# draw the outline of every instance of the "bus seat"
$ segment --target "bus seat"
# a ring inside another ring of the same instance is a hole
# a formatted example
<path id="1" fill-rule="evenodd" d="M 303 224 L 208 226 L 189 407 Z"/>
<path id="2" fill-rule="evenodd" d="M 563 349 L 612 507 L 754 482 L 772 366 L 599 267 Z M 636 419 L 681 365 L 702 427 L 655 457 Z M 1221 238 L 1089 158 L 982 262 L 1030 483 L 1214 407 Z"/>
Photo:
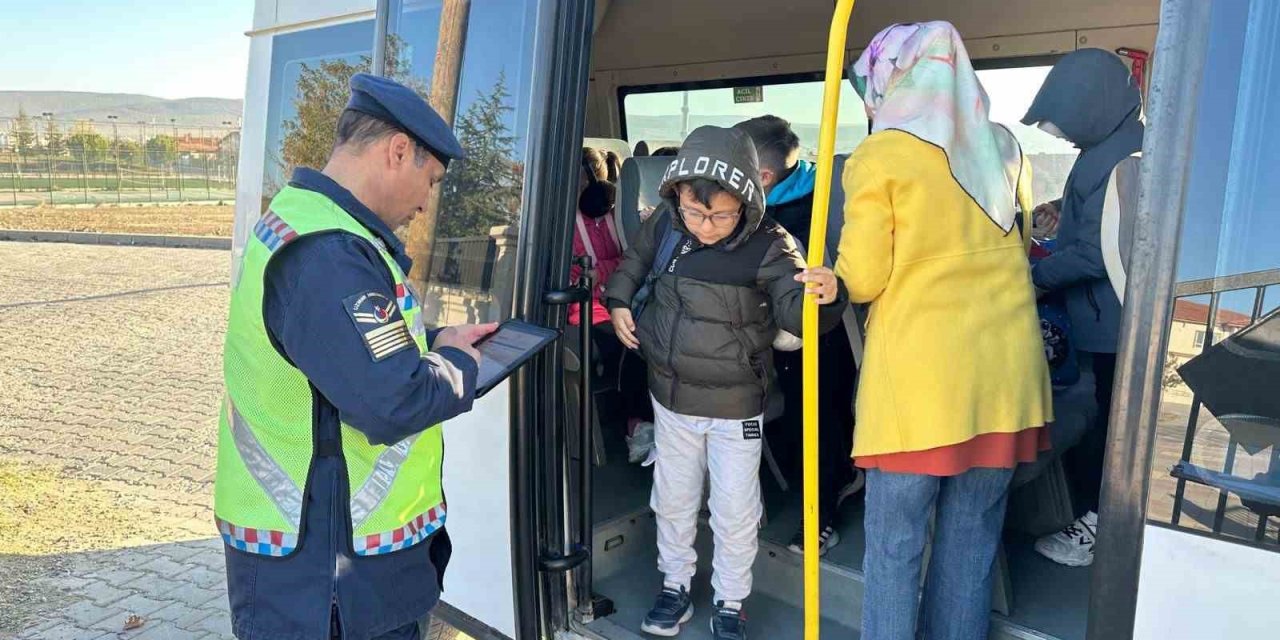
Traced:
<path id="1" fill-rule="evenodd" d="M 615 209 L 616 223 L 621 232 L 624 249 L 628 248 L 638 232 L 642 222 L 640 214 L 643 209 L 660 204 L 658 190 L 662 177 L 671 161 L 669 157 L 632 157 L 624 161 L 618 187 L 619 194 Z"/>
<path id="2" fill-rule="evenodd" d="M 1101 248 L 1108 277 L 1120 301 L 1124 302 L 1127 267 L 1129 263 L 1138 201 L 1141 154 L 1135 154 L 1121 161 L 1112 172 L 1105 197 L 1101 227 Z"/>
<path id="3" fill-rule="evenodd" d="M 826 234 L 826 265 L 834 267 L 838 256 L 839 242 L 844 223 L 844 204 L 845 196 L 841 177 L 849 154 L 836 154 L 833 159 L 832 185 L 829 201 Z M 846 310 L 844 316 L 844 325 L 856 365 L 860 370 L 863 360 L 865 339 L 865 325 L 868 310 L 865 304 L 851 304 Z"/>

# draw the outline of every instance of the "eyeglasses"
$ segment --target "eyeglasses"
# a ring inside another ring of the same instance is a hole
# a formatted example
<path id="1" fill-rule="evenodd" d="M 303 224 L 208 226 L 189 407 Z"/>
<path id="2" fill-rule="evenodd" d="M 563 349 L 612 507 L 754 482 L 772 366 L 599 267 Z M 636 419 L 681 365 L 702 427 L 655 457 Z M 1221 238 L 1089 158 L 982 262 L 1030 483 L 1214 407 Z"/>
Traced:
<path id="1" fill-rule="evenodd" d="M 725 228 L 735 225 L 741 215 L 741 211 L 735 212 L 724 212 L 709 214 L 703 214 L 686 209 L 678 206 L 678 210 L 685 222 L 690 227 L 697 227 L 702 225 L 705 221 L 709 220 L 714 227 Z"/>

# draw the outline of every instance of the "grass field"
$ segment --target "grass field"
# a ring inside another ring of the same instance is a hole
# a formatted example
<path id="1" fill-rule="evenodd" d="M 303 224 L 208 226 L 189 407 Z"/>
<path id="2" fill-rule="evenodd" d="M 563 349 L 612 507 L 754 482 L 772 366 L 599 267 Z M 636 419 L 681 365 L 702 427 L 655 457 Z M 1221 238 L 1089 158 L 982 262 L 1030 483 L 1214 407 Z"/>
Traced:
<path id="1" fill-rule="evenodd" d="M 230 237 L 234 216 L 234 205 L 205 205 L 183 204 L 167 206 L 115 206 L 107 205 L 90 208 L 38 207 L 0 209 L 0 229 L 21 230 L 38 230 L 136 234 L 181 235 Z"/>

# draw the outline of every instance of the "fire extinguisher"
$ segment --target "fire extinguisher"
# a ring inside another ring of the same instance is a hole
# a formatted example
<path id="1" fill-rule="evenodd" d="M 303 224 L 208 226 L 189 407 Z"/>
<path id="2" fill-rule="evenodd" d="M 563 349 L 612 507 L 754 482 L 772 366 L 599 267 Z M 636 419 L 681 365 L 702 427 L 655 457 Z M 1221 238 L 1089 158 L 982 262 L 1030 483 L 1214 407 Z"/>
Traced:
<path id="1" fill-rule="evenodd" d="M 1148 51 L 1125 47 L 1120 47 L 1114 51 L 1120 56 L 1130 59 L 1131 63 L 1131 75 L 1142 96 L 1145 98 L 1146 92 L 1145 79 L 1146 81 L 1146 69 L 1150 56 Z"/>

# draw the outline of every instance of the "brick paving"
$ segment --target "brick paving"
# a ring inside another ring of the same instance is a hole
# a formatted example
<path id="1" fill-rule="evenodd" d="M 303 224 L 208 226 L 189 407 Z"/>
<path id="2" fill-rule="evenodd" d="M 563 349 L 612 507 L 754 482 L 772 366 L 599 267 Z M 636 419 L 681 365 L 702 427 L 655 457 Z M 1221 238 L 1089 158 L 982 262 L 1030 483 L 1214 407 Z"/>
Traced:
<path id="1" fill-rule="evenodd" d="M 0 637 L 25 639 L 184 639 L 231 638 L 220 542 L 212 536 L 211 501 L 220 377 L 220 353 L 225 324 L 230 253 L 220 251 L 44 244 L 0 243 L 0 413 L 0 462 L 21 469 L 47 469 L 70 487 L 88 487 L 111 502 L 112 513 L 125 515 L 93 523 L 93 535 L 60 542 L 75 550 L 61 555 L 38 548 L 29 564 L 49 569 L 27 577 L 40 597 L 22 602 L 0 602 L 0 610 L 29 612 L 19 629 L 0 630 Z M 71 495 L 66 503 L 40 506 L 76 518 Z M 126 621 L 135 614 L 143 619 L 142 626 L 125 632 Z"/>

